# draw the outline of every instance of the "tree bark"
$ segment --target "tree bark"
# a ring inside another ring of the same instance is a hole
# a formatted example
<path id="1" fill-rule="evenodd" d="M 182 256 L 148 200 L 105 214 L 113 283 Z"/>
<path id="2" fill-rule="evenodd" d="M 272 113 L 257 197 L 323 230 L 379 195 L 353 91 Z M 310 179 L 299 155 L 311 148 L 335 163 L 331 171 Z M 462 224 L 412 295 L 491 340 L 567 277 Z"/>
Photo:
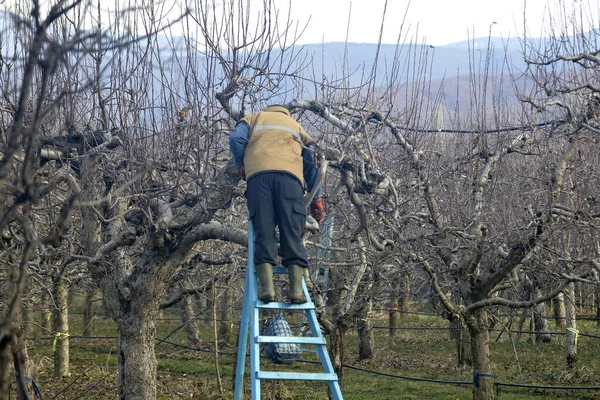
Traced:
<path id="1" fill-rule="evenodd" d="M 372 301 L 370 298 L 357 319 L 357 326 L 359 346 L 359 360 L 366 360 L 374 357 L 374 338 L 371 319 L 372 309 Z"/>
<path id="2" fill-rule="evenodd" d="M 219 318 L 219 344 L 228 344 L 230 340 L 232 328 L 231 319 L 231 294 L 230 285 L 227 285 L 224 292 L 221 295 Z"/>
<path id="3" fill-rule="evenodd" d="M 471 315 L 467 317 L 467 322 L 471 338 L 471 351 L 473 360 L 473 400 L 496 400 L 495 383 L 495 378 L 492 374 L 490 359 L 490 344 L 488 326 L 488 318 L 487 311 L 483 309 L 478 309 Z"/>
<path id="4" fill-rule="evenodd" d="M 547 318 L 546 313 L 546 307 L 545 303 L 540 303 L 535 306 L 534 310 L 535 318 L 534 324 L 536 335 L 535 333 L 535 337 L 536 343 L 550 343 L 552 338 L 549 332 L 549 327 Z M 540 297 L 539 289 L 536 285 L 535 289 L 536 297 Z"/>
<path id="5" fill-rule="evenodd" d="M 408 312 L 410 308 L 410 277 L 408 272 L 405 272 L 401 278 L 399 294 L 398 299 L 399 297 L 399 303 L 398 307 L 402 317 L 406 317 Z"/>
<path id="6" fill-rule="evenodd" d="M 458 325 L 459 325 L 460 329 L 460 336 L 458 340 L 460 344 L 459 348 L 460 354 L 460 361 L 461 361 L 460 365 L 472 365 L 473 360 L 471 347 L 470 342 L 471 344 L 471 336 L 469 331 L 468 326 L 460 321 Z"/>
<path id="7" fill-rule="evenodd" d="M 521 310 L 521 314 L 519 320 L 515 342 L 518 343 L 520 342 L 522 336 L 524 324 L 526 319 L 527 319 L 529 309 L 525 308 Z"/>
<path id="8" fill-rule="evenodd" d="M 393 329 L 399 327 L 401 318 L 405 318 L 409 310 L 410 300 L 410 278 L 408 272 L 406 272 L 401 275 L 399 281 L 397 277 L 394 283 L 395 287 L 392 300 L 388 311 L 389 315 L 389 327 L 390 325 L 389 334 L 391 336 L 395 336 L 397 329 Z"/>
<path id="9" fill-rule="evenodd" d="M 600 328 L 600 285 L 596 285 L 595 292 L 595 302 L 596 320 L 596 326 Z"/>
<path id="10" fill-rule="evenodd" d="M 69 342 L 68 303 L 68 293 L 64 279 L 59 277 L 55 279 L 53 286 L 53 296 L 55 302 L 53 312 L 54 316 L 53 321 L 53 329 L 55 337 L 53 342 L 54 358 L 54 377 L 63 377 L 69 375 Z"/>
<path id="11" fill-rule="evenodd" d="M 393 337 L 396 335 L 397 327 L 399 327 L 400 323 L 399 298 L 395 297 L 392 301 L 388 310 L 389 318 L 389 335 Z"/>
<path id="12" fill-rule="evenodd" d="M 557 330 L 564 330 L 566 326 L 565 323 L 566 314 L 564 297 L 564 293 L 559 293 L 553 300 L 553 309 L 554 319 L 556 324 Z"/>
<path id="13" fill-rule="evenodd" d="M 43 330 L 43 334 L 50 333 L 52 330 L 52 311 L 49 305 L 49 294 L 47 290 L 43 288 L 41 293 L 40 306 L 40 319 L 41 323 L 40 324 Z"/>
<path id="14" fill-rule="evenodd" d="M 340 387 L 342 387 L 343 379 L 344 346 L 345 332 L 346 334 L 347 327 L 341 326 L 337 323 L 334 328 L 330 333 L 330 355 L 334 370 L 334 371 L 338 376 Z"/>
<path id="15" fill-rule="evenodd" d="M 92 336 L 93 334 L 94 323 L 94 319 L 96 312 L 96 308 L 94 302 L 94 298 L 97 290 L 91 290 L 86 293 L 83 320 L 84 327 L 83 325 L 83 336 Z"/>
<path id="16" fill-rule="evenodd" d="M 565 291 L 566 329 L 566 334 L 565 338 L 566 342 L 566 356 L 568 368 L 575 368 L 577 361 L 577 337 L 578 333 L 577 331 L 576 310 L 574 302 L 574 298 L 575 292 L 573 283 L 570 283 L 567 287 Z"/>
<path id="17" fill-rule="evenodd" d="M 199 329 L 195 311 L 194 306 L 195 301 L 193 296 L 186 296 L 183 301 L 183 310 L 182 317 L 188 341 L 192 346 L 198 347 L 201 345 L 202 341 L 200 337 Z"/>
<path id="18" fill-rule="evenodd" d="M 10 376 L 11 354 L 11 344 L 10 346 L 11 339 L 10 334 L 0 338 L 0 400 L 8 399 L 9 388 L 12 380 Z"/>
<path id="19" fill-rule="evenodd" d="M 156 399 L 157 395 L 156 381 L 157 363 L 154 350 L 156 330 L 155 321 L 157 311 L 153 310 L 143 310 L 147 312 L 136 312 L 124 313 L 118 321 L 119 331 L 118 346 L 119 350 L 118 357 L 118 366 L 119 398 L 123 400 L 144 400 Z M 132 305 L 132 308 L 139 310 L 140 304 Z"/>

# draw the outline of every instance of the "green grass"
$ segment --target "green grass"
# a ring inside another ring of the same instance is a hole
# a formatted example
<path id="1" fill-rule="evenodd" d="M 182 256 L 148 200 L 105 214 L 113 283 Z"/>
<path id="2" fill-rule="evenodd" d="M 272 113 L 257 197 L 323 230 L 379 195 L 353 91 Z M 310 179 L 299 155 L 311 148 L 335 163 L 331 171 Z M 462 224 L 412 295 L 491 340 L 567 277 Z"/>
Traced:
<path id="1" fill-rule="evenodd" d="M 445 331 L 397 331 L 395 337 L 389 337 L 387 329 L 376 329 L 375 334 L 376 352 L 374 360 L 358 362 L 357 357 L 358 340 L 355 330 L 348 331 L 345 344 L 345 363 L 351 365 L 397 375 L 445 380 L 471 381 L 471 367 L 456 365 L 456 344 Z M 549 385 L 599 386 L 596 372 L 600 371 L 600 339 L 580 337 L 578 344 L 579 365 L 573 370 L 566 369 L 564 337 L 554 335 L 552 343 L 535 345 L 528 342 L 529 335 L 524 335 L 519 343 L 513 346 L 505 333 L 498 343 L 492 343 L 492 358 L 493 370 L 498 382 Z M 36 340 L 30 348 L 31 357 L 39 363 L 36 380 L 44 392 L 44 398 L 70 399 L 79 396 L 88 399 L 104 399 L 117 398 L 116 339 L 76 339 L 71 339 L 71 377 L 61 379 L 51 378 L 52 340 Z M 219 394 L 213 354 L 188 350 L 165 344 L 157 344 L 156 351 L 158 366 L 158 389 L 160 399 L 232 399 L 232 378 L 235 365 L 235 358 L 225 354 L 219 358 L 223 392 Z M 346 368 L 343 377 L 343 392 L 345 400 L 388 399 L 472 399 L 471 387 L 408 380 L 376 375 Z M 263 399 L 327 399 L 326 383 L 288 382 L 266 382 L 262 384 Z M 600 399 L 594 391 L 583 392 L 503 388 L 499 399 L 519 400 L 530 399 Z M 444 320 L 426 316 L 412 316 L 402 321 L 403 326 L 445 326 Z M 319 372 L 321 366 L 299 363 L 289 366 L 273 366 L 263 360 L 263 367 L 268 370 Z M 95 322 L 94 336 L 112 336 L 118 334 L 113 321 L 98 318 Z M 161 320 L 157 325 L 157 337 L 163 337 L 171 333 L 180 325 L 179 321 Z M 212 326 L 206 322 L 202 328 L 203 348 L 212 349 Z M 600 335 L 600 330 L 590 321 L 580 321 L 578 327 L 581 332 Z M 81 333 L 81 315 L 73 315 L 71 319 L 71 335 Z M 187 344 L 184 330 L 178 330 L 168 339 L 173 342 Z M 235 333 L 225 351 L 235 351 Z M 386 325 L 386 320 L 383 314 L 375 325 Z M 314 354 L 305 353 L 302 359 L 315 360 Z M 249 380 L 245 381 L 245 388 L 249 391 Z M 494 341 L 498 333 L 492 333 L 491 337 Z M 173 314 L 164 317 L 177 317 Z"/>

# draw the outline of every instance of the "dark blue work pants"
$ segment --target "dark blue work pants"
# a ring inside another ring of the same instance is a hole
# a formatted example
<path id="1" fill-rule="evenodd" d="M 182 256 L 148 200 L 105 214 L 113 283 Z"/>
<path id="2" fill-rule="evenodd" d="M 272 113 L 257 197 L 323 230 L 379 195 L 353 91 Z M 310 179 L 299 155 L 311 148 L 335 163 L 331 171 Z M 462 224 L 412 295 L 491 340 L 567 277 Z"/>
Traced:
<path id="1" fill-rule="evenodd" d="M 277 265 L 277 245 L 275 227 L 279 226 L 282 266 L 297 265 L 308 268 L 307 254 L 301 238 L 305 225 L 307 210 L 303 203 L 303 188 L 299 180 L 291 174 L 276 171 L 274 172 L 264 172 L 254 175 L 248 180 L 246 194 L 249 212 L 249 217 L 252 222 L 255 239 L 255 265 L 266 263 Z"/>

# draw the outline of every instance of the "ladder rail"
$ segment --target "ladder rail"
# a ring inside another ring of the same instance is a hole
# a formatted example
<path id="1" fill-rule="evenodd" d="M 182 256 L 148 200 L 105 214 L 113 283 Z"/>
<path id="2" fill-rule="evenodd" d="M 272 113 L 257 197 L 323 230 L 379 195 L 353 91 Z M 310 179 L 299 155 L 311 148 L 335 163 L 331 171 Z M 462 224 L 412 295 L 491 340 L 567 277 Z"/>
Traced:
<path id="1" fill-rule="evenodd" d="M 325 374 L 335 374 L 335 372 L 328 353 L 326 346 L 316 346 L 317 353 L 322 364 Z M 306 311 L 308 321 L 313 337 L 323 337 L 314 308 Z M 338 380 L 333 381 L 328 381 L 328 386 L 334 400 L 342 400 L 343 398 Z M 305 296 L 309 295 L 308 289 L 305 281 L 303 278 L 302 283 L 303 289 Z"/>
<path id="2" fill-rule="evenodd" d="M 327 350 L 326 341 L 321 331 L 317 318 L 314 305 L 310 299 L 310 295 L 304 277 L 302 281 L 302 290 L 309 302 L 301 305 L 274 302 L 266 304 L 258 300 L 258 280 L 255 272 L 254 259 L 254 235 L 252 229 L 252 223 L 248 219 L 248 258 L 239 335 L 234 394 L 234 400 L 242 400 L 245 366 L 248 344 L 250 349 L 250 368 L 251 400 L 260 400 L 261 394 L 260 382 L 262 379 L 305 380 L 327 381 L 330 392 L 334 400 L 343 400 L 338 379 L 336 375 Z M 316 350 L 323 368 L 324 373 L 304 373 L 292 372 L 260 371 L 260 343 L 301 343 L 312 344 L 316 346 Z M 260 336 L 259 313 L 261 309 L 297 310 L 302 311 L 311 329 L 312 337 L 281 337 L 277 341 L 276 337 Z M 275 268 L 275 273 L 285 273 L 286 268 Z M 252 335 L 252 341 L 248 340 L 249 335 Z"/>
<path id="3" fill-rule="evenodd" d="M 247 264 L 244 288 L 244 294 L 242 306 L 242 312 L 238 340 L 238 351 L 237 356 L 234 395 L 234 400 L 242 400 L 243 392 L 243 384 L 245 372 L 245 364 L 247 351 L 250 316 L 254 302 L 252 298 L 249 294 L 254 283 L 253 278 L 255 277 L 254 256 L 254 236 L 252 226 L 252 222 L 248 218 L 248 249 Z"/>

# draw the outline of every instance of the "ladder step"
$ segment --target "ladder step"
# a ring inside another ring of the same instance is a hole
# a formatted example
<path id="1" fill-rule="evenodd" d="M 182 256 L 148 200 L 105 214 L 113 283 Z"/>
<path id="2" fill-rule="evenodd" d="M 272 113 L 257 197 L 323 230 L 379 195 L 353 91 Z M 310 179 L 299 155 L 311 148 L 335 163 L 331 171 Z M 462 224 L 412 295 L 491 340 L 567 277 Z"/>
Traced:
<path id="1" fill-rule="evenodd" d="M 261 301 L 257 301 L 255 307 L 259 309 L 271 309 L 294 310 L 314 310 L 315 306 L 313 302 L 307 302 L 303 304 L 295 304 L 279 302 L 271 302 L 266 304 Z"/>
<path id="2" fill-rule="evenodd" d="M 288 269 L 285 267 L 273 267 L 273 273 L 276 274 L 286 274 L 288 273 Z"/>
<path id="3" fill-rule="evenodd" d="M 286 380 L 301 380 L 324 381 L 338 381 L 337 374 L 333 373 L 307 373 L 285 372 L 261 371 L 256 371 L 256 379 Z"/>
<path id="4" fill-rule="evenodd" d="M 287 336 L 257 336 L 256 339 L 256 343 L 284 343 L 303 344 L 322 345 L 326 345 L 326 338 L 322 337 L 309 337 Z"/>

